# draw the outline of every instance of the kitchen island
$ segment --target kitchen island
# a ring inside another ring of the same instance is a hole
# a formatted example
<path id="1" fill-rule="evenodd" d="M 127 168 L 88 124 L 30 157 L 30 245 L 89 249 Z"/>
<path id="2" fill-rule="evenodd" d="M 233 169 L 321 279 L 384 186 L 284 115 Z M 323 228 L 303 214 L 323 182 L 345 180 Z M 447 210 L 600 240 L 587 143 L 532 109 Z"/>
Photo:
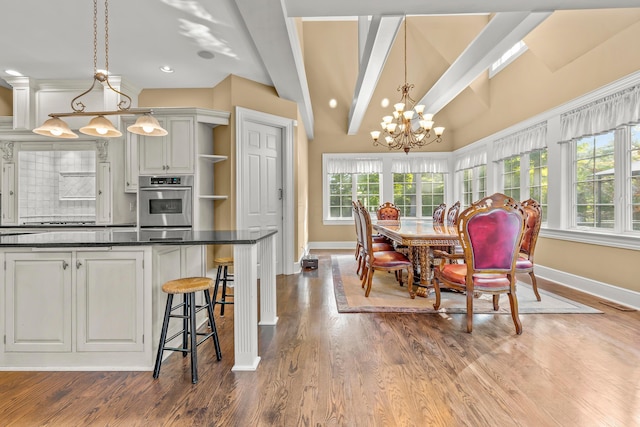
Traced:
<path id="1" fill-rule="evenodd" d="M 0 287 L 3 297 L 0 307 L 0 328 L 4 333 L 4 339 L 0 344 L 0 370 L 152 370 L 159 337 L 166 297 L 160 289 L 163 283 L 174 278 L 206 275 L 206 245 L 233 245 L 235 282 L 234 297 L 234 370 L 255 370 L 260 360 L 258 353 L 258 322 L 257 279 L 260 266 L 260 326 L 277 324 L 275 280 L 275 231 L 227 231 L 169 230 L 159 231 L 106 229 L 86 231 L 66 231 L 0 236 L 0 257 L 4 265 L 4 274 L 0 275 Z"/>

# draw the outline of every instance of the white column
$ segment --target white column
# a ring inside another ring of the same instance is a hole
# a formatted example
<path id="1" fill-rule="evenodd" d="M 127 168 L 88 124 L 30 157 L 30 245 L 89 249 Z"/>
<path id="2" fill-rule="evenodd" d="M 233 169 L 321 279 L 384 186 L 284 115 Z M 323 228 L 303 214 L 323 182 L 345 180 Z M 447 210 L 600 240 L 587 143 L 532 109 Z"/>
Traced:
<path id="1" fill-rule="evenodd" d="M 271 235 L 259 243 L 259 249 L 261 270 L 260 287 L 260 320 L 259 325 L 276 325 L 278 321 L 277 312 L 276 277 L 276 260 L 274 255 L 276 252 L 276 244 L 275 235 Z"/>
<path id="2" fill-rule="evenodd" d="M 235 359 L 232 371 L 255 371 L 261 359 L 258 355 L 257 306 L 257 244 L 251 245 L 234 245 L 234 345 Z"/>

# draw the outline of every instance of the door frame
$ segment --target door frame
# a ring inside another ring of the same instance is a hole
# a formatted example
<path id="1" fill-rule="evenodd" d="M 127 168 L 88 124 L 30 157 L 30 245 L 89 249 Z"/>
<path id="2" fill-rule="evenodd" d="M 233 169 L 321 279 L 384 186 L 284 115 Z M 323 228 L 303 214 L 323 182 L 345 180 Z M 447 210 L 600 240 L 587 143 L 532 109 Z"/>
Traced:
<path id="1" fill-rule="evenodd" d="M 294 274 L 294 268 L 294 198 L 293 171 L 294 167 L 293 158 L 293 140 L 295 120 L 236 106 L 235 110 L 236 174 L 236 194 L 240 194 L 249 184 L 244 168 L 243 160 L 246 155 L 246 149 L 242 139 L 245 128 L 245 123 L 255 123 L 280 128 L 282 135 L 281 160 L 282 172 L 283 200 L 282 235 L 282 262 L 283 274 Z M 236 196 L 236 229 L 245 229 L 247 221 L 246 214 L 249 207 L 245 207 L 242 198 Z"/>

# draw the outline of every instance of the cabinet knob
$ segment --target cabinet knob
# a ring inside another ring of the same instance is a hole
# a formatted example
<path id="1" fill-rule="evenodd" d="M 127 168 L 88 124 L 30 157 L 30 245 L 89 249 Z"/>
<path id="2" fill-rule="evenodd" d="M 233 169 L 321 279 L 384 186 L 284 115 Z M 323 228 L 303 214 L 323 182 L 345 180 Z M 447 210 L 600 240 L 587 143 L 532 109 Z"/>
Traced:
<path id="1" fill-rule="evenodd" d="M 98 190 L 98 194 L 101 195 L 102 194 L 102 190 Z"/>
<path id="2" fill-rule="evenodd" d="M 68 264 L 67 262 L 63 260 L 62 263 L 63 270 L 64 268 L 66 271 L 67 266 L 68 268 Z"/>
<path id="3" fill-rule="evenodd" d="M 82 265 L 82 264 L 78 259 L 76 262 L 76 268 L 79 269 Z"/>
<path id="4" fill-rule="evenodd" d="M 9 195 L 13 195 L 14 194 L 13 190 L 10 190 L 9 193 Z"/>

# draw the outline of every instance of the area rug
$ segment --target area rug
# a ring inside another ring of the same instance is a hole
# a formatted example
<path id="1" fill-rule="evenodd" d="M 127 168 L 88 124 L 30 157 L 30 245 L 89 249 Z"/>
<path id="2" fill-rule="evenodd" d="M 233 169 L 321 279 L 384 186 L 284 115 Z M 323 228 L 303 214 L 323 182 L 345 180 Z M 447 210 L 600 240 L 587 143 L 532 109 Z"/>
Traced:
<path id="1" fill-rule="evenodd" d="M 352 253 L 343 255 L 332 255 L 332 274 L 336 301 L 339 313 L 381 312 L 396 313 L 466 313 L 466 297 L 463 293 L 451 292 L 441 292 L 441 307 L 437 311 L 433 309 L 435 295 L 432 289 L 428 297 L 417 297 L 411 300 L 406 286 L 400 286 L 396 280 L 394 274 L 382 271 L 375 271 L 372 287 L 369 297 L 364 297 L 364 290 L 356 273 L 357 264 Z M 530 285 L 519 280 L 517 287 L 519 314 L 572 313 L 603 313 L 596 309 L 540 289 L 541 301 L 537 301 Z M 510 308 L 507 295 L 501 295 L 498 312 L 493 310 L 492 295 L 482 294 L 474 300 L 474 313 L 510 314 Z"/>

